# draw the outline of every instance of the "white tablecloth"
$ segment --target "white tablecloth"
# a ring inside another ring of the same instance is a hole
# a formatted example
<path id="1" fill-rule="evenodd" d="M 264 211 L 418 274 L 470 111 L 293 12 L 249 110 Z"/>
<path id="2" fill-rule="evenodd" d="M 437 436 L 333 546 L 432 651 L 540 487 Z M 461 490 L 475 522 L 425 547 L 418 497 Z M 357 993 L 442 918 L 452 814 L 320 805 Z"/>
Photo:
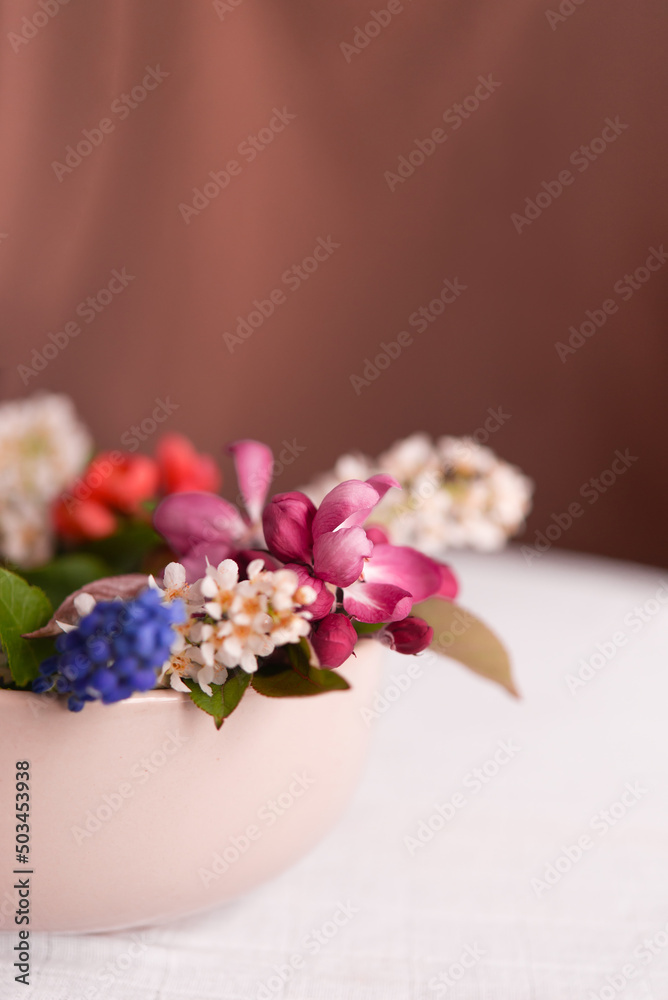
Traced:
<path id="1" fill-rule="evenodd" d="M 522 701 L 518 702 L 449 661 L 424 657 L 422 674 L 372 722 L 372 749 L 365 776 L 345 817 L 315 851 L 279 878 L 237 902 L 197 918 L 135 932 L 87 936 L 33 935 L 32 986 L 13 984 L 12 934 L 0 935 L 0 997 L 36 1000 L 241 1000 L 273 997 L 288 1000 L 402 1000 L 445 997 L 461 1000 L 665 1000 L 668 996 L 668 602 L 668 573 L 627 564 L 549 552 L 528 565 L 517 549 L 498 556 L 459 555 L 452 559 L 464 585 L 461 600 L 498 630 L 513 652 Z M 388 653 L 383 690 L 405 671 L 407 659 Z"/>

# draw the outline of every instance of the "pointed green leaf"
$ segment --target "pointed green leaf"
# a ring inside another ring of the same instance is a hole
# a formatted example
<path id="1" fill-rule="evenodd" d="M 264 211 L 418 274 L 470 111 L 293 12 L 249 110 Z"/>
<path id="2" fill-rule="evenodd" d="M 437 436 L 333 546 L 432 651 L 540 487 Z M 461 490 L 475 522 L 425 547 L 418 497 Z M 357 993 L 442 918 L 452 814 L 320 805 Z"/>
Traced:
<path id="1" fill-rule="evenodd" d="M 511 695 L 519 696 L 513 680 L 509 655 L 500 640 L 484 623 L 463 608 L 449 601 L 434 597 L 414 606 L 411 613 L 424 619 L 435 630 L 431 648 L 440 653 L 456 660 L 476 673 L 503 686 Z"/>
<path id="2" fill-rule="evenodd" d="M 28 685 L 38 676 L 40 663 L 48 653 L 43 643 L 22 638 L 23 634 L 37 629 L 50 618 L 52 611 L 51 605 L 45 594 L 38 588 L 30 585 L 19 576 L 0 567 L 0 641 L 6 654 L 10 670 L 17 686 L 24 687 Z"/>
<path id="3" fill-rule="evenodd" d="M 230 673 L 223 685 L 212 684 L 212 696 L 207 695 L 201 688 L 197 682 L 191 679 L 185 679 L 184 682 L 191 692 L 191 698 L 196 706 L 214 718 L 217 730 L 221 728 L 223 722 L 237 707 L 250 682 L 250 675 L 242 671 Z"/>

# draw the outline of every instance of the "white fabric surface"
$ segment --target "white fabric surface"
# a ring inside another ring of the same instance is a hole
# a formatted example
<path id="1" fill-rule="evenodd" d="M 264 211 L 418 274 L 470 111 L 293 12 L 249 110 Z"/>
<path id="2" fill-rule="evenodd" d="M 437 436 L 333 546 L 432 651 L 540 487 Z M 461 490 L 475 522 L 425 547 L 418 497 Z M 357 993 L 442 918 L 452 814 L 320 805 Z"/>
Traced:
<path id="1" fill-rule="evenodd" d="M 668 992 L 668 836 L 668 615 L 664 604 L 656 614 L 651 601 L 668 572 L 580 556 L 549 553 L 527 565 L 517 549 L 498 556 L 455 555 L 452 561 L 464 585 L 461 601 L 494 626 L 512 650 L 523 700 L 518 702 L 449 661 L 424 658 L 424 672 L 389 710 L 373 721 L 372 748 L 365 776 L 345 817 L 317 849 L 284 875 L 237 902 L 200 917 L 132 933 L 86 936 L 34 935 L 31 987 L 15 986 L 11 969 L 14 934 L 0 935 L 0 997 L 36 1000 L 238 1000 L 273 997 L 289 1000 L 415 1000 L 443 996 L 457 1000 L 666 1000 Z M 412 856 L 403 841 L 460 789 L 464 803 L 450 822 Z M 585 686 L 569 692 L 565 677 L 620 630 L 628 640 Z M 530 880 L 543 878 L 546 866 L 585 834 L 592 845 L 555 886 L 538 894 Z M 522 748 L 475 795 L 468 773 L 492 757 L 503 739 Z M 482 955 L 457 983 L 435 990 L 434 978 L 446 973 L 467 948 Z M 336 915 L 340 902 L 354 909 L 330 939 L 320 946 L 313 935 Z M 638 789 L 614 827 L 599 815 L 619 799 L 628 783 Z M 384 687 L 406 667 L 406 659 L 389 653 Z M 303 965 L 283 984 L 275 971 L 299 955 Z M 650 600 L 640 628 L 625 617 Z"/>

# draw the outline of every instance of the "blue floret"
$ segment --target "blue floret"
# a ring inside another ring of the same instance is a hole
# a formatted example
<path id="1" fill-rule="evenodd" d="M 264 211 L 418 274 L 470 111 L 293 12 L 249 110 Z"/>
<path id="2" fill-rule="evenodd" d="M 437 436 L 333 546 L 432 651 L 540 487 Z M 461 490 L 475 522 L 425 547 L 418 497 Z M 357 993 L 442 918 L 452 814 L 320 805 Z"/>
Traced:
<path id="1" fill-rule="evenodd" d="M 174 635 L 173 626 L 185 622 L 185 607 L 179 599 L 165 606 L 155 590 L 147 589 L 131 602 L 114 601 L 100 602 L 81 621 L 76 629 L 60 635 L 56 641 L 56 654 L 43 661 L 40 667 L 40 675 L 32 684 L 33 691 L 40 693 L 50 690 L 69 694 L 68 707 L 73 711 L 80 711 L 86 702 L 97 700 L 109 704 L 128 698 L 135 692 L 147 691 L 154 687 L 159 669 L 169 657 Z"/>

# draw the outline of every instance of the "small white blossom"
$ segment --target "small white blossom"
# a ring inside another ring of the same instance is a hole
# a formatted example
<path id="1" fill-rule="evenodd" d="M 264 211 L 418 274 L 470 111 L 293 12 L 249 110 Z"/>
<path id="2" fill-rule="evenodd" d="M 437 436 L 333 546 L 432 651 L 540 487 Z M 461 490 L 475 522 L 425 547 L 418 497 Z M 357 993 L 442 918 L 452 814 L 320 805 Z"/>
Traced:
<path id="1" fill-rule="evenodd" d="M 271 655 L 278 646 L 296 642 L 309 635 L 311 614 L 303 608 L 314 600 L 317 592 L 308 585 L 300 586 L 297 574 L 288 569 L 266 570 L 262 559 L 252 560 L 247 569 L 247 579 L 240 581 L 237 562 L 228 558 L 216 566 L 207 565 L 205 576 L 188 587 L 184 570 L 179 564 L 171 564 L 165 572 L 162 589 L 153 581 L 152 585 L 160 592 L 164 604 L 180 598 L 186 601 L 188 617 L 184 625 L 174 626 L 175 640 L 172 646 L 170 659 L 161 672 L 159 683 L 164 686 L 168 683 L 178 690 L 188 690 L 183 679 L 194 678 L 205 693 L 211 693 L 211 684 L 223 684 L 229 669 L 239 667 L 248 673 L 256 672 L 259 658 Z"/>
<path id="2" fill-rule="evenodd" d="M 235 590 L 238 580 L 238 564 L 233 560 L 229 559 L 221 562 L 218 567 L 214 567 L 207 563 L 206 575 L 198 583 L 199 590 L 205 601 L 204 606 L 207 612 L 212 618 L 219 619 L 227 612 L 235 597 Z"/>
<path id="3" fill-rule="evenodd" d="M 51 502 L 71 484 L 84 467 L 92 449 L 92 441 L 86 429 L 79 420 L 71 402 L 66 396 L 54 394 L 39 394 L 26 399 L 0 404 L 0 557 L 23 567 L 39 565 L 51 558 L 53 544 L 50 511 Z"/>
<path id="4" fill-rule="evenodd" d="M 189 694 L 190 690 L 184 682 L 184 678 L 195 680 L 207 695 L 212 695 L 211 683 L 223 684 L 227 676 L 227 671 L 219 666 L 206 663 L 199 647 L 192 645 L 188 645 L 180 652 L 172 655 L 163 667 L 158 678 L 158 686 L 164 687 L 168 685 L 174 689 Z"/>
<path id="5" fill-rule="evenodd" d="M 148 578 L 148 585 L 160 595 L 164 603 L 169 603 L 178 598 L 187 603 L 197 603 L 201 600 L 197 589 L 187 583 L 186 571 L 184 566 L 176 562 L 168 563 L 163 573 L 162 588 L 151 574 Z"/>
<path id="6" fill-rule="evenodd" d="M 74 597 L 74 607 L 80 619 L 91 613 L 97 603 L 95 597 L 91 594 L 84 592 Z"/>

